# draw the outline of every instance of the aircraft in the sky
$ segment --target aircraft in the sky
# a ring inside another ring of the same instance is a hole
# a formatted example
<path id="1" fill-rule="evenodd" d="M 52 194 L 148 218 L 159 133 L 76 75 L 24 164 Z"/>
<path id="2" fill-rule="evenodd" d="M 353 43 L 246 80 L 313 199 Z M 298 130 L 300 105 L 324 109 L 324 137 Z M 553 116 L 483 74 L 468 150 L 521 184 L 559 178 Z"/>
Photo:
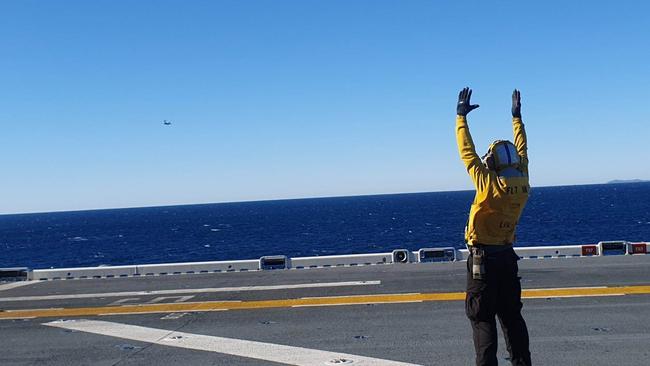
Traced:
<path id="1" fill-rule="evenodd" d="M 164 125 L 168 126 L 172 124 L 172 122 L 170 121 L 164 120 L 163 123 Z"/>

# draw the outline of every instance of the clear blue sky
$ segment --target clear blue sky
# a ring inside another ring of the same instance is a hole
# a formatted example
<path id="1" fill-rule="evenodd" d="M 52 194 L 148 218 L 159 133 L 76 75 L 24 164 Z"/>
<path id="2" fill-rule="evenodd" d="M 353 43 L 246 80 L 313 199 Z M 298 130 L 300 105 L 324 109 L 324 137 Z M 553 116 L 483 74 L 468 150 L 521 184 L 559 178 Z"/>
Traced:
<path id="1" fill-rule="evenodd" d="M 0 1 L 0 193 L 0 213 L 28 212 L 323 196 L 472 189 L 471 182 L 459 160 L 454 135 L 455 105 L 459 89 L 467 85 L 474 89 L 473 101 L 482 106 L 469 115 L 471 131 L 480 153 L 496 138 L 511 138 L 510 95 L 515 86 L 522 91 L 523 114 L 529 137 L 532 186 L 598 183 L 614 179 L 650 179 L 650 34 L 650 4 L 645 1 L 588 2 L 307 0 L 291 1 L 110 1 Z M 174 121 L 172 126 L 162 126 L 163 119 Z"/>

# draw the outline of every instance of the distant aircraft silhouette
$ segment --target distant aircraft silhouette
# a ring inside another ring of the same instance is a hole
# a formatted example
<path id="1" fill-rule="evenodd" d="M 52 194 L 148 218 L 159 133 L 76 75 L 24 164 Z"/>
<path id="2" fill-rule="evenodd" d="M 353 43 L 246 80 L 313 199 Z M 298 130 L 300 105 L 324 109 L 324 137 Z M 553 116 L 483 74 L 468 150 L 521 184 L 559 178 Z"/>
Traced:
<path id="1" fill-rule="evenodd" d="M 172 124 L 172 122 L 170 121 L 164 120 L 163 123 L 164 125 L 168 126 Z"/>

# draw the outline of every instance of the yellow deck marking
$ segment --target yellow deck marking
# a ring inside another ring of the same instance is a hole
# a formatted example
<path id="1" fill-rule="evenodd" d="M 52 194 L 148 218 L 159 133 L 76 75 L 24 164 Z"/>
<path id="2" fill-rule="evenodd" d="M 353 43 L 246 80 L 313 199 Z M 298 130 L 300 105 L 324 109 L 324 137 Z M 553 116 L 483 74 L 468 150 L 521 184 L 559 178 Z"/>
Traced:
<path id="1" fill-rule="evenodd" d="M 228 301 L 214 301 L 179 303 L 109 306 L 70 308 L 36 309 L 6 310 L 0 312 L 0 319 L 55 317 L 59 318 L 83 316 L 112 315 L 156 313 L 189 312 L 201 312 L 246 309 L 255 309 L 344 305 L 377 304 L 418 302 L 433 301 L 455 301 L 464 300 L 465 292 L 452 292 L 450 293 L 425 293 L 391 294 L 359 295 L 275 300 L 245 301 L 238 302 Z M 613 296 L 643 294 L 650 294 L 650 285 L 640 286 L 595 287 L 539 289 L 526 289 L 522 291 L 522 298 L 576 297 Z"/>

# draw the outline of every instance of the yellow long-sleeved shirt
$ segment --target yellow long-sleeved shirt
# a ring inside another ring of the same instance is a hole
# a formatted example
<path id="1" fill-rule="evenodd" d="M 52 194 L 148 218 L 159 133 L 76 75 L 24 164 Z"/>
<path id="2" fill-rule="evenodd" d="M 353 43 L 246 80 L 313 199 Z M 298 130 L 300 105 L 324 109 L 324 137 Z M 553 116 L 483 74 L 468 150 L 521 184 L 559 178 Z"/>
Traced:
<path id="1" fill-rule="evenodd" d="M 527 142 L 524 125 L 520 118 L 513 118 L 514 144 L 521 159 L 519 168 L 523 173 L 524 177 L 502 177 L 485 167 L 476 151 L 465 117 L 458 115 L 456 119 L 456 136 L 460 156 L 465 165 L 470 176 L 475 184 L 476 192 L 475 198 L 471 206 L 468 222 L 465 231 L 465 239 L 468 244 L 502 245 L 511 244 L 515 241 L 515 229 L 524 207 L 530 190 L 528 172 Z"/>

